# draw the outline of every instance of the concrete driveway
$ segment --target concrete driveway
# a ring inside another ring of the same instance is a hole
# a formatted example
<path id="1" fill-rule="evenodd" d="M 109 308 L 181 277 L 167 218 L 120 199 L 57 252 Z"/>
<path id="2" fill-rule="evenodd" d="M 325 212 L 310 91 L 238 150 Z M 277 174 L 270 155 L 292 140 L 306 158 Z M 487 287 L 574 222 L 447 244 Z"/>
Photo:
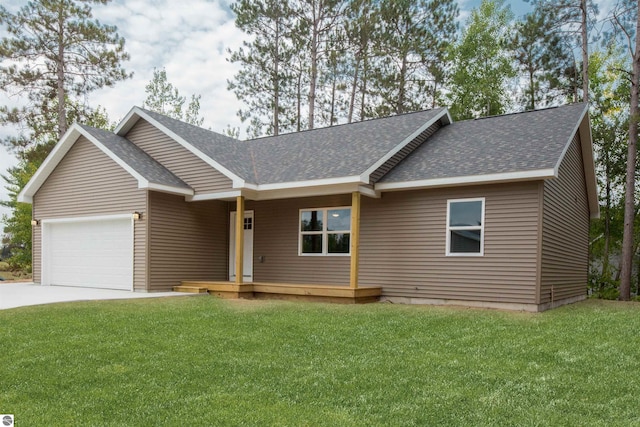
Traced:
<path id="1" fill-rule="evenodd" d="M 4 283 L 0 282 L 0 309 L 6 309 L 34 305 L 73 301 L 101 300 L 114 299 L 149 298 L 172 296 L 180 296 L 199 295 L 195 294 L 173 292 L 167 292 L 145 293 L 116 290 L 83 288 L 75 287 L 53 286 L 42 286 L 31 283 Z"/>

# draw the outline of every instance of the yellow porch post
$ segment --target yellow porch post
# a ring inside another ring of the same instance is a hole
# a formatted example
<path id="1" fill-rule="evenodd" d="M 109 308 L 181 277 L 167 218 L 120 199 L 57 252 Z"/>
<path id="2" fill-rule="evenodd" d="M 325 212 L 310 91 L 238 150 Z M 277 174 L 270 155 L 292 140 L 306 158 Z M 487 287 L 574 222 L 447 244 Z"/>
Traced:
<path id="1" fill-rule="evenodd" d="M 352 195 L 351 218 L 351 225 L 350 248 L 351 252 L 350 275 L 350 288 L 358 288 L 359 251 L 360 241 L 360 214 L 361 196 L 359 192 L 353 192 Z"/>
<path id="2" fill-rule="evenodd" d="M 235 236 L 235 284 L 243 284 L 243 265 L 244 243 L 244 196 L 237 196 L 236 203 L 236 213 Z"/>

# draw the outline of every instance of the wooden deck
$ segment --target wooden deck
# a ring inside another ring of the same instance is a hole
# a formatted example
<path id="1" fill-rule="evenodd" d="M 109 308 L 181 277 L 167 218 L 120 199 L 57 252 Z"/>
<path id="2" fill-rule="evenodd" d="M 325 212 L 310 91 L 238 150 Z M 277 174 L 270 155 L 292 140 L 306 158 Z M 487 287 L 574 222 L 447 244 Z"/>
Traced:
<path id="1" fill-rule="evenodd" d="M 370 286 L 354 288 L 344 285 L 283 284 L 255 282 L 251 283 L 237 284 L 233 282 L 217 281 L 183 281 L 181 285 L 174 287 L 174 291 L 182 292 L 207 293 L 223 298 L 270 299 L 301 300 L 306 301 L 316 301 L 351 304 L 377 302 L 381 294 L 381 286 Z"/>

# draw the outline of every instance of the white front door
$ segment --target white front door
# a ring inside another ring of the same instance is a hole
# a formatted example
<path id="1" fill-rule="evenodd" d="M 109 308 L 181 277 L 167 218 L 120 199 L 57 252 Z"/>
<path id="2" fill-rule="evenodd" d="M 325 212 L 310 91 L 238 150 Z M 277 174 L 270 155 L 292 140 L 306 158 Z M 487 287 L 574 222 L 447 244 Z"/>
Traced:
<path id="1" fill-rule="evenodd" d="M 253 282 L 253 240 L 254 218 L 253 211 L 245 211 L 244 216 L 244 245 L 243 268 L 243 282 Z M 236 238 L 235 234 L 236 212 L 231 212 L 230 219 L 230 225 L 229 234 L 230 238 L 229 259 L 229 281 L 236 281 L 235 266 L 235 242 Z"/>

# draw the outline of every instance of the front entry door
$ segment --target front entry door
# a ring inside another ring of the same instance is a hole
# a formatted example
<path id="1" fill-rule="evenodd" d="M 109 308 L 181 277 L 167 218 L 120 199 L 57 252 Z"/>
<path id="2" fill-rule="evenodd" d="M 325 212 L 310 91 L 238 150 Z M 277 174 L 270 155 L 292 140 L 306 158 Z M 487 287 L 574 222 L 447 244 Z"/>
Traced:
<path id="1" fill-rule="evenodd" d="M 244 246 L 243 269 L 243 282 L 253 282 L 253 240 L 254 218 L 253 211 L 245 211 L 244 218 Z M 235 242 L 236 238 L 235 234 L 236 212 L 230 212 L 230 225 L 229 234 L 230 238 L 229 259 L 229 281 L 236 281 L 235 269 Z"/>

